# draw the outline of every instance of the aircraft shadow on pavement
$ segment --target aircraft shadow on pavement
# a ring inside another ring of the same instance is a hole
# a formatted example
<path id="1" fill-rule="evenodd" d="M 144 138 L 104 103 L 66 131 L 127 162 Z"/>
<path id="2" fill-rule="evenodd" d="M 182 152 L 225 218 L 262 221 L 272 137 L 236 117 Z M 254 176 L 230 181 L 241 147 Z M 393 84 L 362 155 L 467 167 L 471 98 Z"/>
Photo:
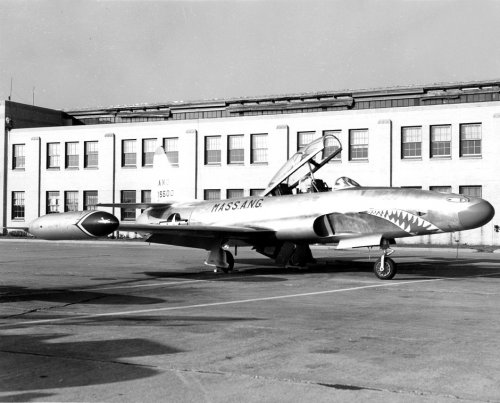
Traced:
<path id="1" fill-rule="evenodd" d="M 138 296 L 126 294 L 119 294 L 81 290 L 67 289 L 55 289 L 47 288 L 35 289 L 17 286 L 4 286 L 0 286 L 0 292 L 5 294 L 0 296 L 0 303 L 6 303 L 32 301 L 43 301 L 52 303 L 69 304 L 75 304 L 79 303 L 105 305 L 142 305 L 157 304 L 165 302 L 164 299 Z"/>
<path id="2" fill-rule="evenodd" d="M 67 335 L 61 334 L 46 334 L 42 335 L 30 334 L 28 335 L 2 335 L 2 382 L 0 382 L 0 392 L 26 392 L 21 394 L 13 394 L 8 397 L 4 395 L 0 397 L 2 401 L 27 401 L 31 394 L 29 391 L 75 387 L 105 384 L 134 380 L 153 376 L 161 372 L 155 368 L 142 364 L 136 364 L 132 361 L 127 361 L 127 358 L 176 354 L 184 351 L 143 338 L 126 338 L 109 340 L 65 342 L 56 340 Z M 38 396 L 37 392 L 34 397 Z"/>
<path id="3" fill-rule="evenodd" d="M 362 273 L 373 273 L 373 268 L 376 258 L 369 260 L 363 257 L 358 259 L 342 259 L 318 258 L 316 262 L 304 268 L 286 267 L 275 265 L 268 259 L 262 258 L 244 258 L 236 260 L 234 272 L 229 274 L 214 273 L 208 270 L 199 271 L 199 267 L 195 268 L 186 268 L 186 271 L 166 271 L 144 272 L 143 274 L 157 278 L 176 278 L 195 279 L 211 281 L 215 279 L 219 281 L 262 282 L 270 282 L 287 281 L 287 278 L 278 276 L 302 275 L 318 273 L 347 273 L 351 274 Z M 399 261 L 396 256 L 395 260 L 398 272 L 395 279 L 403 280 L 402 275 L 409 275 L 416 276 L 420 279 L 439 277 L 467 277 L 485 275 L 494 278 L 500 275 L 493 274 L 497 271 L 500 272 L 500 261 L 493 259 L 460 258 L 456 259 L 435 257 L 429 258 L 415 258 L 419 261 L 408 261 L 408 257 L 402 257 Z"/>

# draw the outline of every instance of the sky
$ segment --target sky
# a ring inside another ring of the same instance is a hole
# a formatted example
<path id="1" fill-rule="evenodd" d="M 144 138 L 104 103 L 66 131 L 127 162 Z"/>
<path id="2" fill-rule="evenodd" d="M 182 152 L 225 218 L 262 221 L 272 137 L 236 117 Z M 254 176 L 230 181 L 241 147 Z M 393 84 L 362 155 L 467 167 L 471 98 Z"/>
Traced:
<path id="1" fill-rule="evenodd" d="M 484 0 L 146 0 L 0 0 L 0 100 L 6 99 L 34 105 L 58 109 L 217 99 L 431 84 L 437 83 L 500 79 L 500 1 Z"/>

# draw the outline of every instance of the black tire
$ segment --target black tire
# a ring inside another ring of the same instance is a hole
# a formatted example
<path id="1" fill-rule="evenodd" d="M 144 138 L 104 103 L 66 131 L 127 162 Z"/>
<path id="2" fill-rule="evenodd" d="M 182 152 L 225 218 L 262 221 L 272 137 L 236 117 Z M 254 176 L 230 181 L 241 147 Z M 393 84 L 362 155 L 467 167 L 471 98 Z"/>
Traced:
<path id="1" fill-rule="evenodd" d="M 227 274 L 229 272 L 233 271 L 234 265 L 234 258 L 232 254 L 229 251 L 225 250 L 224 252 L 226 256 L 226 260 L 228 264 L 228 267 L 217 267 L 217 269 L 219 269 L 223 271 L 223 272 Z"/>
<path id="2" fill-rule="evenodd" d="M 233 271 L 234 267 L 234 263 L 235 263 L 233 255 L 228 251 L 226 249 L 225 253 L 226 255 L 226 259 L 229 266 L 228 265 L 227 271 Z"/>
<path id="3" fill-rule="evenodd" d="M 390 280 L 396 275 L 397 271 L 395 262 L 390 258 L 386 257 L 385 256 L 384 263 L 384 268 L 381 267 L 381 258 L 380 258 L 375 262 L 374 267 L 374 272 L 377 277 L 382 280 Z"/>

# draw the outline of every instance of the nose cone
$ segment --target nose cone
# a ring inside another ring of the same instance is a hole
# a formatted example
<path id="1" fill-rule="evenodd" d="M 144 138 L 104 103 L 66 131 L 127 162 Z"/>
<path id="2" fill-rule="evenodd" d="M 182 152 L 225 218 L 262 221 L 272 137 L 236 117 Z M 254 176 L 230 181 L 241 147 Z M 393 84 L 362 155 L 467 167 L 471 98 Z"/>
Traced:
<path id="1" fill-rule="evenodd" d="M 460 223 L 464 228 L 462 229 L 471 229 L 480 227 L 484 225 L 490 221 L 493 217 L 495 213 L 493 206 L 488 202 L 479 198 L 478 202 L 472 205 L 466 209 L 458 213 Z"/>

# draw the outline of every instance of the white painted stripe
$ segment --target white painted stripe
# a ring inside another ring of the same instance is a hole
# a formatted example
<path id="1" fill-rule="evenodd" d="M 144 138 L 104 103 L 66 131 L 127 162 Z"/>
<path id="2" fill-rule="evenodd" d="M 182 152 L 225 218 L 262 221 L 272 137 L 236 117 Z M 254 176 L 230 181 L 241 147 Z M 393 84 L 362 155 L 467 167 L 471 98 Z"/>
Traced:
<path id="1" fill-rule="evenodd" d="M 17 326 L 36 325 L 48 323 L 65 322 L 73 320 L 89 319 L 116 316 L 133 315 L 149 313 L 174 311 L 218 306 L 231 305 L 266 301 L 293 298 L 330 294 L 375 288 L 392 287 L 403 285 L 442 281 L 445 280 L 458 280 L 467 278 L 490 277 L 488 276 L 500 275 L 500 272 L 487 274 L 474 275 L 462 277 L 443 277 L 420 280 L 407 281 L 399 282 L 395 281 L 385 283 L 339 289 L 297 294 L 291 294 L 287 295 L 266 297 L 210 303 L 169 307 L 147 309 L 143 310 L 135 310 L 83 315 L 67 316 L 69 317 L 36 320 L 5 324 L 0 325 L 0 328 L 5 327 Z"/>
<path id="2" fill-rule="evenodd" d="M 60 318 L 45 319 L 14 323 L 8 325 L 6 324 L 0 325 L 0 328 L 6 326 L 35 325 L 47 323 L 66 322 L 64 321 L 98 318 L 114 316 L 133 315 L 149 313 L 162 312 L 181 310 L 201 308 L 228 305 L 240 304 L 265 301 L 321 295 L 360 290 L 373 288 L 390 287 L 401 285 L 440 281 L 446 278 L 435 278 L 431 279 L 419 280 L 400 282 L 392 282 L 339 289 L 287 295 L 266 297 L 209 303 L 179 306 L 126 311 L 71 316 Z"/>

